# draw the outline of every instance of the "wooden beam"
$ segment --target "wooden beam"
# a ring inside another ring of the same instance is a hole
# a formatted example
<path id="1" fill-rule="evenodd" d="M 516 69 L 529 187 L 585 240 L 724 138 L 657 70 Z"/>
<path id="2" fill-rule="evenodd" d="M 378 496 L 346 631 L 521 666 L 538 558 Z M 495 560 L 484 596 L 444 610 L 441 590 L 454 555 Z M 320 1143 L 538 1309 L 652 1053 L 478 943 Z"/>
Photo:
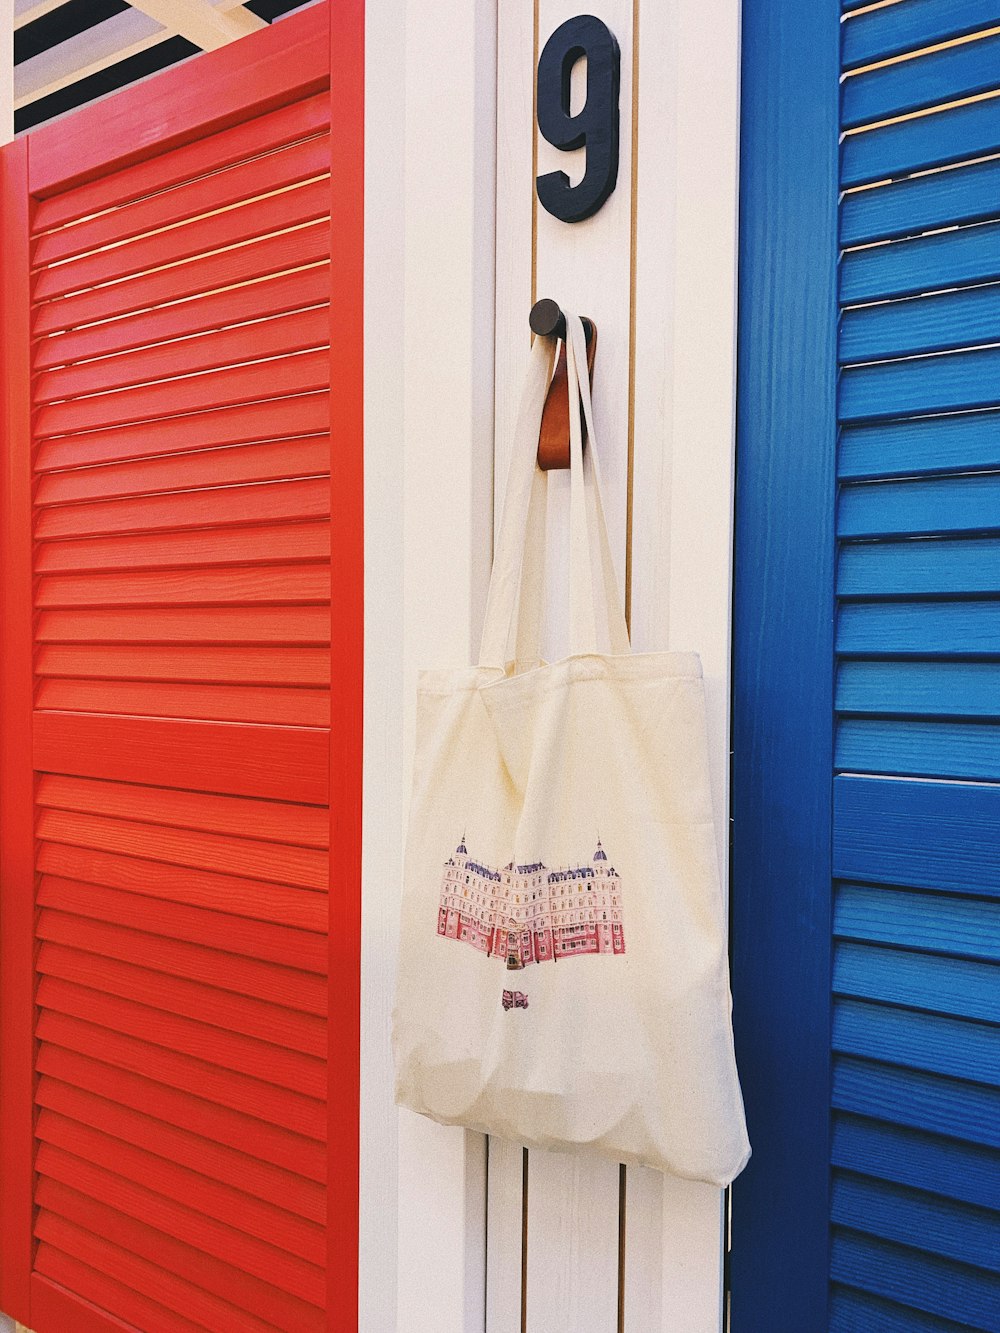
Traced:
<path id="1" fill-rule="evenodd" d="M 161 26 L 144 14 L 130 8 L 23 62 L 14 68 L 14 107 L 19 109 L 103 69 L 140 52 L 173 35 L 170 30 Z"/>
<path id="2" fill-rule="evenodd" d="M 13 138 L 14 126 L 13 55 L 13 38 L 15 22 L 14 9 L 14 0 L 0 0 L 0 121 L 0 145 L 8 142 Z"/>
<path id="3" fill-rule="evenodd" d="M 25 5 L 14 5 L 15 10 L 14 25 L 15 31 L 43 16 L 63 4 L 66 0 L 37 0 L 37 3 Z M 5 0 L 5 7 L 10 7 L 12 0 Z"/>
<path id="4" fill-rule="evenodd" d="M 205 50 L 214 49 L 269 25 L 240 4 L 216 8 L 207 0 L 129 0 L 134 7 Z"/>

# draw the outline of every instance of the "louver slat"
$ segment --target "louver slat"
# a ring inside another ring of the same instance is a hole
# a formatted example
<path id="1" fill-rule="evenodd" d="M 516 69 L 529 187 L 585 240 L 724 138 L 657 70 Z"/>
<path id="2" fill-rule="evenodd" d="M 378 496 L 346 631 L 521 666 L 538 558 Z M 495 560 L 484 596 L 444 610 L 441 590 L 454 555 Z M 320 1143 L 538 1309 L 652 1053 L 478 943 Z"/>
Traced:
<path id="1" fill-rule="evenodd" d="M 37 370 L 42 371 L 183 337 L 191 337 L 251 321 L 261 321 L 324 303 L 328 300 L 330 281 L 328 264 L 317 263 L 312 266 L 206 296 L 198 296 L 112 321 L 70 330 L 38 340 L 35 347 L 34 363 Z"/>
<path id="2" fill-rule="evenodd" d="M 935 782 L 887 781 L 872 777 L 840 776 L 834 780 L 835 830 L 832 873 L 837 877 L 995 897 L 1000 895 L 1000 845 L 995 835 L 1000 819 L 1000 788 Z"/>
<path id="3" fill-rule="evenodd" d="M 842 429 L 839 444 L 839 475 L 842 480 L 915 475 L 938 472 L 1000 469 L 1000 413 L 986 412 L 867 425 L 849 426 Z"/>
<path id="4" fill-rule="evenodd" d="M 890 542 L 846 544 L 842 547 L 838 564 L 838 591 L 842 597 L 872 597 L 894 595 L 1000 594 L 1000 538 L 971 538 L 957 541 Z"/>
<path id="5" fill-rule="evenodd" d="M 329 223 L 314 222 L 296 228 L 154 271 L 120 283 L 111 283 L 53 301 L 39 308 L 34 321 L 34 334 L 39 336 L 138 311 L 168 301 L 190 297 L 317 263 L 329 257 Z"/>
<path id="6" fill-rule="evenodd" d="M 148 280 L 170 281 L 166 267 L 252 241 L 314 222 L 329 212 L 329 182 L 319 181 L 295 188 L 283 195 L 280 222 L 276 225 L 274 200 L 265 198 L 169 229 L 39 271 L 33 284 L 36 303 L 56 303 L 58 298 L 110 284 L 127 292 L 135 275 L 149 275 Z"/>
<path id="7" fill-rule="evenodd" d="M 40 445 L 36 461 L 38 471 L 154 457 L 176 453 L 179 436 L 187 450 L 252 443 L 303 435 L 326 434 L 330 427 L 328 393 L 322 392 L 291 398 L 261 401 L 187 416 L 182 414 L 163 420 L 100 431 L 92 431 L 83 436 L 50 440 Z"/>
<path id="8" fill-rule="evenodd" d="M 846 252 L 840 267 L 840 296 L 844 305 L 918 294 L 929 291 L 992 281 L 1000 277 L 1000 223 L 990 221 L 981 225 L 906 239 L 894 244 L 875 246 Z"/>
<path id="9" fill-rule="evenodd" d="M 321 1226 L 326 1220 L 325 1196 L 322 1187 L 293 1173 L 250 1158 L 223 1145 L 149 1117 L 53 1079 L 46 1078 L 40 1081 L 37 1100 L 40 1106 L 122 1141 L 153 1152 L 206 1177 L 231 1185 Z"/>
<path id="10" fill-rule="evenodd" d="M 38 1187 L 41 1206 L 73 1223 L 107 1239 L 124 1250 L 180 1276 L 194 1272 L 197 1285 L 251 1314 L 269 1321 L 268 1327 L 295 1333 L 300 1329 L 322 1329 L 322 1317 L 317 1310 L 244 1272 L 236 1281 L 231 1267 L 165 1234 L 100 1204 L 52 1180 L 43 1179 Z"/>
<path id="11" fill-rule="evenodd" d="M 1000 4 L 995 0 L 907 0 L 906 4 L 878 8 L 870 7 L 870 12 L 850 18 L 843 26 L 843 63 L 845 69 L 871 63 L 1000 25 Z"/>
<path id="12" fill-rule="evenodd" d="M 862 133 L 848 134 L 842 148 L 842 188 L 851 187 L 995 153 L 1000 147 L 1000 112 L 993 99 L 972 103 L 891 124 Z"/>
<path id="13" fill-rule="evenodd" d="M 883 1300 L 854 1289 L 834 1285 L 831 1292 L 829 1333 L 967 1333 L 968 1327 Z"/>
<path id="14" fill-rule="evenodd" d="M 309 138 L 329 127 L 329 99 L 323 94 L 291 103 L 277 110 L 155 156 L 38 203 L 34 219 L 36 235 L 55 230 L 81 218 L 131 202 Z"/>
<path id="15" fill-rule="evenodd" d="M 991 1150 L 862 1116 L 839 1113 L 834 1118 L 832 1157 L 834 1165 L 868 1176 L 913 1187 L 991 1209 L 1000 1195 L 1000 1160 Z"/>
<path id="16" fill-rule="evenodd" d="M 1000 1280 L 966 1265 L 954 1263 L 895 1244 L 866 1238 L 847 1231 L 839 1231 L 834 1234 L 831 1258 L 831 1273 L 835 1280 L 865 1287 L 879 1295 L 903 1302 L 925 1312 L 946 1317 L 961 1308 L 965 1319 L 976 1320 L 969 1326 L 995 1333 L 1000 1327 L 995 1315 L 1000 1306 Z"/>
<path id="17" fill-rule="evenodd" d="M 842 126 L 847 129 L 943 103 L 954 101 L 996 88 L 1000 80 L 1000 37 L 994 36 L 955 46 L 849 78 L 843 85 L 842 110 Z"/>
<path id="18" fill-rule="evenodd" d="M 103 359 L 99 368 L 87 364 L 70 366 L 39 376 L 35 386 L 35 402 L 40 403 L 53 402 L 92 390 L 95 370 L 99 369 L 102 385 L 108 390 L 236 365 L 247 361 L 262 362 L 326 345 L 329 337 L 329 312 L 326 306 L 303 312 L 298 311 L 264 321 L 150 347 L 124 356 Z M 260 366 L 260 373 L 269 377 L 273 367 Z"/>
<path id="19" fill-rule="evenodd" d="M 962 347 L 1000 341 L 1000 283 L 967 291 L 941 294 L 898 302 L 848 309 L 843 315 L 840 332 L 840 363 L 865 362 L 950 350 Z"/>
<path id="20" fill-rule="evenodd" d="M 107 209 L 96 217 L 38 236 L 32 256 L 36 267 L 44 267 L 163 228 L 176 225 L 194 217 L 244 203 L 248 199 L 287 188 L 329 173 L 329 143 L 325 134 L 319 133 L 315 137 L 297 141 L 291 146 L 263 141 L 261 154 L 227 169 L 224 161 L 211 171 L 211 158 L 203 164 L 207 171 L 171 185 L 169 180 L 150 183 L 154 192 L 127 208 Z M 317 113 L 314 122 L 317 132 L 324 123 Z"/>
<path id="21" fill-rule="evenodd" d="M 832 1215 L 834 1222 L 886 1239 L 911 1244 L 947 1257 L 994 1271 L 1000 1270 L 1000 1255 L 994 1243 L 995 1213 L 959 1204 L 944 1204 L 920 1191 L 868 1180 L 854 1175 L 840 1174 L 833 1188 Z"/>
<path id="22" fill-rule="evenodd" d="M 922 232 L 957 224 L 983 221 L 996 217 L 1000 174 L 1000 161 L 993 159 L 936 173 L 908 178 L 874 189 L 855 190 L 844 195 L 840 212 L 840 239 L 843 246 L 860 245 L 874 241 L 918 235 Z"/>
<path id="23" fill-rule="evenodd" d="M 836 704 L 841 713 L 888 715 L 978 717 L 1000 720 L 1000 664 L 993 662 L 961 662 L 955 661 L 921 662 L 845 660 L 838 668 Z"/>

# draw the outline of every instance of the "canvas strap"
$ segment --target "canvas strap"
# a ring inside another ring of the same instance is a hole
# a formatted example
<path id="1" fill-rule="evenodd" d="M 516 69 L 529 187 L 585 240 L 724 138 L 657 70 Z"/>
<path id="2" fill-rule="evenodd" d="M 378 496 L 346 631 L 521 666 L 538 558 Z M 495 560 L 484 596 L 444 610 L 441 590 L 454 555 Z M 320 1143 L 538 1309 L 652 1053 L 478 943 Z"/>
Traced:
<path id="1" fill-rule="evenodd" d="M 554 362 L 554 345 L 546 340 L 536 339 L 530 356 L 509 465 L 479 659 L 481 665 L 506 669 L 510 663 L 530 664 L 538 659 L 544 605 L 547 477 L 537 466 L 538 433 Z M 567 389 L 569 396 L 570 446 L 570 652 L 574 654 L 600 651 L 602 635 L 614 655 L 631 651 L 610 545 L 600 489 L 598 452 L 582 322 L 567 313 Z M 581 404 L 588 431 L 588 449 L 583 450 Z"/>

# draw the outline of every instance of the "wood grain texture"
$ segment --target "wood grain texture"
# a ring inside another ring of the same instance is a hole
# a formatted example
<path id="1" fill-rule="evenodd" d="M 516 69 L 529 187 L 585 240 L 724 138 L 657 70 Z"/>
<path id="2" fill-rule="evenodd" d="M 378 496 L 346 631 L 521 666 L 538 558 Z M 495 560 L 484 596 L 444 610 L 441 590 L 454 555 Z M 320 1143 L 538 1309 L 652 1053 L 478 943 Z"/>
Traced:
<path id="1" fill-rule="evenodd" d="M 528 1252 L 526 1297 L 527 1313 L 526 1333 L 571 1333 L 584 1326 L 596 1333 L 614 1333 L 618 1322 L 618 1217 L 619 1169 L 615 1163 L 560 1153 L 530 1152 L 527 1215 Z"/>
<path id="2" fill-rule="evenodd" d="M 105 210 L 97 216 L 38 236 L 31 258 L 38 269 L 166 227 L 325 175 L 329 168 L 329 142 L 320 129 L 325 126 L 323 105 L 319 99 L 311 105 L 300 104 L 279 115 L 287 127 L 274 135 L 274 117 L 265 117 L 239 130 L 246 143 L 247 160 L 233 164 L 226 160 L 233 152 L 220 153 L 222 135 L 210 137 L 202 146 L 200 164 L 194 163 L 195 153 L 190 152 L 189 176 L 176 181 L 176 154 L 155 160 L 169 172 L 165 180 L 151 181 L 146 170 L 146 189 L 155 191 L 125 207 L 108 207 L 109 193 L 122 194 L 121 176 L 105 183 L 101 201 Z M 281 144 L 297 119 L 299 139 L 288 146 Z M 44 224 L 44 204 L 39 211 L 39 220 Z"/>
<path id="3" fill-rule="evenodd" d="M 274 277 L 267 277 L 207 295 L 196 294 L 179 302 L 129 315 L 119 319 L 43 337 L 35 341 L 33 362 L 39 372 L 73 365 L 99 356 L 126 353 L 179 337 L 193 337 L 231 326 L 278 316 L 291 311 L 325 303 L 328 291 L 328 265 L 321 261 Z"/>
<path id="4" fill-rule="evenodd" d="M 825 1328 L 828 1324 L 828 1157 L 830 957 L 824 934 L 830 911 L 833 642 L 831 611 L 834 566 L 837 208 L 839 17 L 832 6 L 803 8 L 785 0 L 766 0 L 744 9 L 741 159 L 740 345 L 734 630 L 733 933 L 734 1024 L 753 1158 L 732 1189 L 731 1326 L 738 1333 L 769 1327 Z M 808 117 L 787 114 L 806 85 L 813 89 Z M 774 885 L 794 886 L 796 931 L 789 931 L 788 897 Z M 789 614 L 793 606 L 816 607 L 816 615 Z M 774 1059 L 777 1032 L 781 1032 L 782 1059 Z M 775 819 L 775 810 L 788 811 L 789 824 Z"/>
<path id="5" fill-rule="evenodd" d="M 980 1147 L 947 1140 L 921 1131 L 847 1113 L 839 1113 L 833 1118 L 832 1159 L 835 1165 L 870 1176 L 915 1186 L 988 1207 L 992 1206 L 1000 1179 L 996 1155 Z"/>
<path id="6" fill-rule="evenodd" d="M 1000 178 L 1000 162 L 988 160 L 929 174 L 902 179 L 874 190 L 863 189 L 845 193 L 840 212 L 840 240 L 844 246 L 860 245 L 872 241 L 918 235 L 922 232 L 953 224 L 982 222 L 997 217 L 997 183 Z"/>
<path id="7" fill-rule="evenodd" d="M 27 475 L 30 457 L 28 252 L 29 248 L 28 152 L 25 140 L 0 149 L 0 204 L 3 220 L 4 243 L 0 277 L 0 421 L 0 470 L 0 567 L 3 579 L 2 620 L 5 648 L 0 665 L 0 729 L 4 738 L 0 756 L 0 865 L 5 889 L 0 898 L 0 1007 L 3 1017 L 0 1045 L 4 1092 L 0 1104 L 0 1206 L 11 1237 L 0 1252 L 0 1306 L 23 1323 L 29 1321 L 29 1276 L 31 1268 L 31 1187 L 32 977 L 34 892 L 32 833 L 32 775 L 25 759 L 32 745 L 31 692 L 31 595 L 30 482 Z"/>
<path id="8" fill-rule="evenodd" d="M 329 427 L 329 395 L 325 391 L 277 401 L 261 401 L 204 413 L 189 414 L 181 413 L 168 420 L 90 432 L 77 438 L 59 438 L 41 443 L 36 459 L 36 468 L 40 472 L 134 459 L 152 458 L 177 452 L 178 435 L 187 451 L 328 433 Z"/>
<path id="9" fill-rule="evenodd" d="M 845 68 L 867 64 L 989 28 L 1000 24 L 1000 11 L 995 0 L 916 0 L 902 9 L 890 13 L 881 8 L 849 19 L 844 26 L 843 60 Z M 849 8 L 861 8 L 852 4 Z"/>
<path id="10" fill-rule="evenodd" d="M 841 776 L 834 783 L 837 833 L 834 846 L 834 874 L 843 878 L 994 896 L 1000 893 L 1000 858 L 994 834 L 1000 799 L 996 787 Z"/>

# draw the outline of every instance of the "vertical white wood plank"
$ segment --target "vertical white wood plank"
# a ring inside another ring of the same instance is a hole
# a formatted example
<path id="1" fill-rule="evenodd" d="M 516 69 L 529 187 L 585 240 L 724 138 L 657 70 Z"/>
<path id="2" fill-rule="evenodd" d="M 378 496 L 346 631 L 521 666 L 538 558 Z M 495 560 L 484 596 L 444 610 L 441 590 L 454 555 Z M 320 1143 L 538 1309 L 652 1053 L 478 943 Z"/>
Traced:
<path id="1" fill-rule="evenodd" d="M 618 1322 L 618 1218 L 619 1166 L 615 1163 L 577 1155 L 532 1150 L 529 1154 L 527 1225 L 527 1333 L 616 1333 Z"/>
<path id="2" fill-rule="evenodd" d="M 622 51 L 620 104 L 621 128 L 619 173 L 615 191 L 595 216 L 577 224 L 565 224 L 538 207 L 536 237 L 537 295 L 554 298 L 565 309 L 594 318 L 599 334 L 594 385 L 595 414 L 610 534 L 622 589 L 625 583 L 628 497 L 629 367 L 631 305 L 631 145 L 632 139 L 631 0 L 597 0 L 589 9 L 614 32 Z M 618 1165 L 587 1157 L 530 1152 L 528 1173 L 527 1326 L 529 1333 L 570 1333 L 583 1328 L 594 1333 L 613 1333 L 618 1324 Z M 551 568 L 550 607 L 566 609 L 568 474 L 550 477 Z M 580 11 L 575 0 L 538 0 L 538 45 L 540 51 L 557 26 Z M 573 181 L 582 173 L 584 151 L 561 153 L 538 136 L 536 171 L 565 170 Z M 552 614 L 546 643 L 549 656 L 564 655 L 564 615 Z M 574 106 L 582 104 L 584 67 L 574 70 Z"/>
<path id="3" fill-rule="evenodd" d="M 534 0 L 505 0 L 498 8 L 496 113 L 497 119 L 495 313 L 494 531 L 499 520 L 520 389 L 530 346 L 528 319 L 532 298 L 533 211 L 534 189 L 532 173 L 534 50 Z M 523 1147 L 498 1138 L 491 1138 L 489 1148 L 487 1231 L 487 1308 L 486 1333 L 517 1333 L 521 1326 L 523 1203 Z"/>
<path id="4" fill-rule="evenodd" d="M 359 1288 L 359 1333 L 386 1333 L 396 1328 L 397 1168 L 397 1113 L 393 1100 L 393 1073 L 389 1034 L 397 955 L 404 788 L 400 763 L 406 683 L 403 676 L 403 471 L 399 447 L 403 434 L 403 314 L 400 296 L 404 283 L 403 191 L 404 187 L 404 33 L 396 0 L 366 0 L 365 136 L 367 160 L 378 167 L 365 173 L 365 677 L 362 874 Z"/>
<path id="5" fill-rule="evenodd" d="M 492 1136 L 489 1141 L 488 1162 L 487 1235 L 487 1296 L 486 1333 L 514 1333 L 521 1328 L 523 1237 L 523 1169 L 524 1153 L 523 1146 Z"/>
<path id="6" fill-rule="evenodd" d="M 404 400 L 402 438 L 397 442 L 403 485 L 402 604 L 403 772 L 407 781 L 412 767 L 415 679 L 418 668 L 467 663 L 479 629 L 488 578 L 492 508 L 496 11 L 492 0 L 406 0 L 405 141 Z M 402 1333 L 480 1333 L 485 1324 L 485 1138 L 401 1111 L 399 1117 L 397 1329 Z M 391 371 L 391 363 L 378 352 L 367 368 L 374 380 Z M 441 541 L 449 534 L 447 559 Z"/>
<path id="7" fill-rule="evenodd" d="M 637 267 L 632 558 L 632 630 L 635 649 L 696 649 L 702 656 L 708 702 L 711 769 L 720 866 L 727 883 L 731 525 L 734 446 L 739 69 L 739 0 L 709 0 L 695 9 L 678 1 L 639 0 L 639 77 Z M 625 1250 L 625 1326 L 627 1333 L 716 1333 L 722 1322 L 723 1194 L 710 1185 L 630 1171 Z M 659 1309 L 659 1322 L 653 1322 L 648 1310 Z M 658 1247 L 661 1263 L 650 1262 Z"/>
<path id="8" fill-rule="evenodd" d="M 599 333 L 594 382 L 595 424 L 598 432 L 607 517 L 621 585 L 624 589 L 628 491 L 629 360 L 631 293 L 631 143 L 632 139 L 631 0 L 594 0 L 587 10 L 606 23 L 618 41 L 622 52 L 620 100 L 620 163 L 616 190 L 595 216 L 571 225 L 561 221 L 537 207 L 537 295 L 551 298 L 570 311 L 594 318 Z M 582 174 L 585 149 L 561 153 L 538 136 L 538 174 L 562 169 L 575 181 Z M 581 12 L 577 0 L 539 0 L 539 49 L 561 23 Z M 574 86 L 584 71 L 580 61 L 574 72 Z"/>
<path id="9" fill-rule="evenodd" d="M 504 0 L 499 6 L 497 53 L 497 157 L 496 208 L 495 482 L 498 500 L 504 486 L 518 404 L 519 392 L 530 346 L 529 314 L 532 302 L 534 183 L 532 171 L 534 67 L 534 0 Z"/>

